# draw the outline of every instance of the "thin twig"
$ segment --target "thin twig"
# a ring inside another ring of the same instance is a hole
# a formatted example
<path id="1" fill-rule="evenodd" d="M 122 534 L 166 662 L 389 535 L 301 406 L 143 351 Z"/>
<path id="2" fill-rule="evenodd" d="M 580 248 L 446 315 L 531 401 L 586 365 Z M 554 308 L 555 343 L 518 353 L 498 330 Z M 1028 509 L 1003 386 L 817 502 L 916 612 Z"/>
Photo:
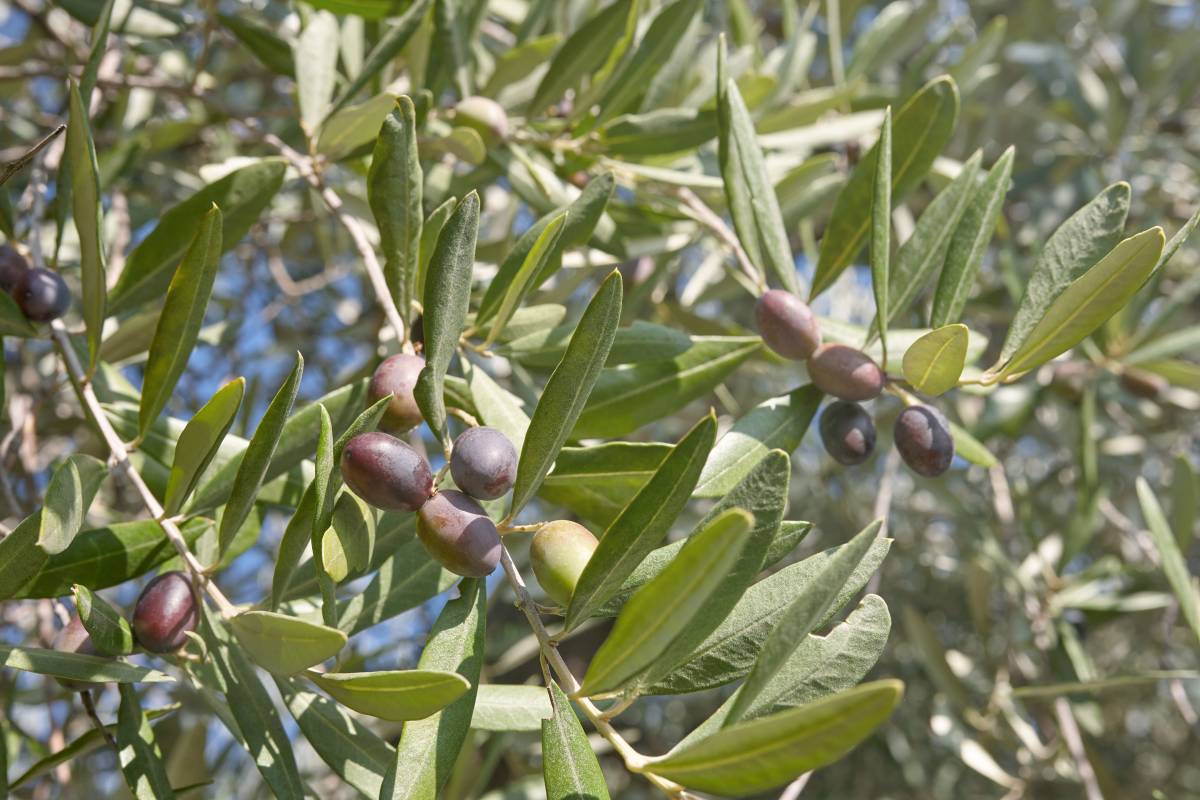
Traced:
<path id="1" fill-rule="evenodd" d="M 687 187 L 675 187 L 675 194 L 693 214 L 695 220 L 708 229 L 722 242 L 732 250 L 739 265 L 744 273 L 761 292 L 765 292 L 768 288 L 762 274 L 754 265 L 735 234 L 720 216 L 715 213 L 703 200 Z"/>
<path id="2" fill-rule="evenodd" d="M 120 749 L 106 726 L 100 718 L 97 712 L 92 695 L 91 691 L 84 691 L 80 693 L 83 706 L 87 714 L 108 744 L 116 750 Z"/>
<path id="3" fill-rule="evenodd" d="M 1068 702 L 1064 697 L 1056 698 L 1054 706 L 1055 713 L 1063 739 L 1071 756 L 1075 763 L 1076 769 L 1083 784 L 1087 800 L 1105 800 L 1094 770 L 1087 757 L 1079 727 Z"/>

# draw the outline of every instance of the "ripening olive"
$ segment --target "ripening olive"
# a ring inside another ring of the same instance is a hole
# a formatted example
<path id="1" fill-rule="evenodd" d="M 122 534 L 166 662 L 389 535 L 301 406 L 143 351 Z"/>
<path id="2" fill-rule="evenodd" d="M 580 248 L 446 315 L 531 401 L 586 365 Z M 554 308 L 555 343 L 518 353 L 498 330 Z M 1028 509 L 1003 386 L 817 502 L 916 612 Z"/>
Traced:
<path id="1" fill-rule="evenodd" d="M 417 355 L 402 353 L 387 358 L 377 368 L 369 384 L 368 393 L 370 402 L 374 403 L 386 397 L 391 396 L 379 426 L 384 430 L 401 434 L 422 423 L 422 415 L 414 395 L 414 389 L 420 373 L 425 365 L 424 359 Z"/>
<path id="2" fill-rule="evenodd" d="M 479 500 L 492 500 L 503 496 L 512 486 L 515 478 L 517 463 L 517 455 L 514 445 L 503 433 L 491 427 L 474 427 L 465 431 L 455 440 L 450 462 L 450 471 L 456 485 L 465 493 Z"/>
<path id="3" fill-rule="evenodd" d="M 62 316 L 70 306 L 71 298 L 69 290 L 65 282 L 58 273 L 41 267 L 30 269 L 21 274 L 13 288 L 12 295 L 28 320 L 35 322 L 49 322 Z"/>
<path id="4" fill-rule="evenodd" d="M 483 577 L 491 573 L 499 562 L 501 543 L 496 527 L 485 511 L 474 499 L 459 491 L 445 490 L 433 495 L 419 510 L 417 528 L 418 535 L 428 552 L 448 570 L 467 577 Z"/>
<path id="5" fill-rule="evenodd" d="M 30 269 L 29 263 L 16 249 L 9 245 L 0 245 L 0 291 L 11 292 L 22 275 Z"/>
<path id="6" fill-rule="evenodd" d="M 858 404 L 839 400 L 826 407 L 820 419 L 820 435 L 825 448 L 834 459 L 843 465 L 850 466 L 861 464 L 873 453 L 876 440 L 876 430 L 870 415 Z"/>
<path id="7" fill-rule="evenodd" d="M 167 653 L 176 651 L 188 641 L 187 633 L 195 629 L 198 621 L 198 610 L 196 597 L 188 577 L 183 572 L 174 571 L 161 574 L 148 583 L 140 594 L 134 609 L 131 624 L 138 644 L 146 650 L 155 653 Z"/>
<path id="8" fill-rule="evenodd" d="M 388 511 L 416 511 L 427 501 L 432 489 L 432 474 L 426 459 L 404 442 L 388 434 L 376 431 L 357 435 L 346 445 L 340 460 L 341 474 L 347 485 L 361 498 L 373 506 Z"/>
<path id="9" fill-rule="evenodd" d="M 879 397 L 884 385 L 884 374 L 878 365 L 865 353 L 844 344 L 827 343 L 817 347 L 808 362 L 809 375 L 814 385 L 825 393 L 846 401 L 861 402 Z"/>
<path id="10" fill-rule="evenodd" d="M 535 534 L 531 543 L 531 565 L 540 585 L 549 597 L 564 606 L 569 604 L 579 578 L 599 543 L 588 529 L 577 523 L 565 520 L 557 520 L 541 526 Z"/>
<path id="11" fill-rule="evenodd" d="M 926 477 L 937 477 L 948 469 L 954 457 L 954 444 L 948 420 L 940 410 L 923 404 L 906 407 L 897 418 L 894 430 L 894 439 L 898 450 L 905 463 L 914 471 Z"/>
<path id="12" fill-rule="evenodd" d="M 1169 387 L 1168 381 L 1158 374 L 1134 367 L 1126 367 L 1121 370 L 1119 381 L 1121 387 L 1134 396 L 1153 400 Z"/>
<path id="13" fill-rule="evenodd" d="M 783 290 L 774 289 L 766 292 L 758 299 L 755 310 L 758 329 L 765 344 L 778 355 L 793 360 L 803 360 L 809 358 L 821 343 L 821 336 L 817 321 L 809 306 L 793 293 Z"/>
<path id="14" fill-rule="evenodd" d="M 53 649 L 60 652 L 90 655 L 99 655 L 79 615 L 75 613 L 66 626 L 58 632 L 53 643 Z M 81 692 L 94 688 L 97 684 L 85 681 L 80 681 L 63 678 L 56 678 L 57 682 L 69 691 Z"/>
<path id="15" fill-rule="evenodd" d="M 507 137 L 509 126 L 506 112 L 497 102 L 489 98 L 475 95 L 463 98 L 456 106 L 455 120 L 457 124 L 472 128 L 478 132 L 486 144 L 492 144 Z"/>

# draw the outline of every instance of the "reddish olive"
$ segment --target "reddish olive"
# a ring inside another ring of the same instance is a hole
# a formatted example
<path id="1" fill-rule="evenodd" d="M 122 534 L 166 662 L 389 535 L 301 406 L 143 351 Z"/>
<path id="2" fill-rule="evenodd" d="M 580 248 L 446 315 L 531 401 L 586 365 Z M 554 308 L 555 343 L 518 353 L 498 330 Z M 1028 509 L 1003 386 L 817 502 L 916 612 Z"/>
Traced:
<path id="1" fill-rule="evenodd" d="M 827 343 L 818 347 L 808 361 L 808 371 L 813 384 L 826 393 L 842 400 L 854 402 L 862 402 L 879 397 L 884 385 L 884 374 L 878 365 L 863 352 L 847 345 L 834 343 Z"/>
<path id="2" fill-rule="evenodd" d="M 545 524 L 538 529 L 531 542 L 531 565 L 541 587 L 549 597 L 564 606 L 568 605 L 581 575 L 598 544 L 596 537 L 584 526 L 568 520 L 559 520 Z"/>
<path id="3" fill-rule="evenodd" d="M 450 464 L 451 475 L 458 488 L 476 499 L 488 500 L 500 498 L 511 488 L 515 479 L 517 464 L 517 455 L 514 445 L 503 433 L 491 427 L 473 427 L 461 434 L 454 443 Z"/>
<path id="4" fill-rule="evenodd" d="M 58 273 L 44 268 L 31 268 L 19 276 L 12 290 L 12 294 L 26 318 L 34 322 L 47 322 L 57 319 L 66 313 L 71 303 L 70 292 L 65 282 Z"/>
<path id="5" fill-rule="evenodd" d="M 432 496 L 421 508 L 418 514 L 417 533 L 427 551 L 448 570 L 465 577 L 483 577 L 490 574 L 499 562 L 501 547 L 500 537 L 494 524 L 485 511 L 474 499 L 459 491 L 445 490 Z"/>
<path id="6" fill-rule="evenodd" d="M 0 245 L 0 291 L 11 292 L 19 280 L 30 268 L 28 261 L 10 244 Z"/>
<path id="7" fill-rule="evenodd" d="M 53 649 L 60 652 L 88 655 L 99 655 L 79 615 L 75 614 L 71 618 L 66 626 L 59 631 L 53 643 Z M 64 678 L 56 678 L 57 682 L 69 691 L 81 692 L 96 687 L 95 683 Z"/>
<path id="8" fill-rule="evenodd" d="M 455 111 L 455 123 L 476 130 L 487 145 L 507 137 L 509 129 L 508 119 L 505 110 L 496 101 L 486 97 L 474 95 L 463 98 L 457 105 Z"/>
<path id="9" fill-rule="evenodd" d="M 755 310 L 758 329 L 765 344 L 778 355 L 793 360 L 803 360 L 809 358 L 822 342 L 818 322 L 810 307 L 797 296 L 788 291 L 775 289 L 767 291 L 758 299 Z"/>
<path id="10" fill-rule="evenodd" d="M 395 433 L 403 433 L 421 424 L 422 416 L 414 395 L 414 389 L 419 375 L 425 364 L 424 359 L 417 355 L 402 353 L 390 357 L 383 361 L 376 370 L 369 384 L 368 393 L 370 402 L 374 403 L 386 397 L 391 396 L 380 424 L 381 429 Z"/>
<path id="11" fill-rule="evenodd" d="M 820 435 L 825 448 L 834 459 L 843 465 L 852 466 L 860 464 L 869 458 L 874 449 L 876 441 L 876 430 L 870 415 L 858 404 L 839 400 L 826 407 L 821 416 L 820 425 Z"/>
<path id="12" fill-rule="evenodd" d="M 346 484 L 361 498 L 373 506 L 388 511 L 416 511 L 426 502 L 432 490 L 433 479 L 431 470 L 425 458 L 404 442 L 388 434 L 380 432 L 367 432 L 354 437 L 347 443 L 340 460 L 341 474 Z"/>
<path id="13" fill-rule="evenodd" d="M 898 450 L 905 463 L 914 471 L 926 477 L 937 477 L 948 469 L 954 457 L 954 443 L 948 420 L 940 410 L 924 405 L 906 407 L 897 418 L 894 431 L 894 439 Z"/>
<path id="14" fill-rule="evenodd" d="M 173 571 L 159 575 L 147 584 L 140 595 L 134 609 L 132 620 L 132 628 L 138 644 L 147 651 L 158 653 L 169 653 L 180 649 L 187 641 L 187 633 L 195 629 L 198 621 L 198 609 L 197 600 L 191 583 L 185 573 Z"/>

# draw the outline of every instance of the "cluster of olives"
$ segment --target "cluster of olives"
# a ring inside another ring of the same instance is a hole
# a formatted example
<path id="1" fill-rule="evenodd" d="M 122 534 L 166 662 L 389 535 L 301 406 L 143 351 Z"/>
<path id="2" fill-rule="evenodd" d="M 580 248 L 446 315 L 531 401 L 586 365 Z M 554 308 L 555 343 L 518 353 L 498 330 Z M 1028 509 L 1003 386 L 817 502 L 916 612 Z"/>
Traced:
<path id="1" fill-rule="evenodd" d="M 0 289 L 12 296 L 26 318 L 33 322 L 49 322 L 62 316 L 71 305 L 71 297 L 67 285 L 58 273 L 41 267 L 33 268 L 24 257 L 11 245 L 0 245 Z"/>
<path id="2" fill-rule="evenodd" d="M 199 613 L 198 602 L 188 577 L 181 572 L 174 571 L 160 574 L 146 585 L 135 604 L 131 625 L 136 642 L 145 651 L 160 654 L 172 653 L 180 649 L 187 641 L 187 634 L 196 629 Z M 56 637 L 54 647 L 57 651 L 93 655 L 99 655 L 80 617 L 76 613 Z M 61 685 L 72 691 L 86 691 L 91 684 L 60 678 Z"/>
<path id="3" fill-rule="evenodd" d="M 882 393 L 887 379 L 883 371 L 866 353 L 844 344 L 822 343 L 818 321 L 809 306 L 792 293 L 782 290 L 768 290 L 756 303 L 756 319 L 764 343 L 778 355 L 791 360 L 806 360 L 811 382 L 823 392 L 838 399 L 822 412 L 819 428 L 822 441 L 829 454 L 841 464 L 851 466 L 863 463 L 874 452 L 876 432 L 873 420 L 860 403 L 874 399 Z M 901 457 L 910 468 L 923 476 L 934 477 L 946 471 L 953 460 L 954 446 L 948 420 L 940 411 L 930 406 L 917 404 L 905 408 L 898 417 L 894 429 L 894 439 Z"/>

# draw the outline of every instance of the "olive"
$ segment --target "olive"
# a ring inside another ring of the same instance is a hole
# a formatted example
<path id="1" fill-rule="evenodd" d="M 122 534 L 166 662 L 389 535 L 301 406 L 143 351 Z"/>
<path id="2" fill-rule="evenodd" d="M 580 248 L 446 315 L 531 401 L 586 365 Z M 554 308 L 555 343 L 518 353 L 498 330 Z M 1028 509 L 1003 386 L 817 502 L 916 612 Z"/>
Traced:
<path id="1" fill-rule="evenodd" d="M 489 575 L 499 563 L 501 547 L 500 537 L 493 522 L 479 503 L 464 493 L 453 490 L 444 490 L 430 497 L 418 512 L 417 533 L 427 551 L 448 570 L 465 577 L 483 577 Z"/>
<path id="2" fill-rule="evenodd" d="M 937 477 L 948 469 L 954 457 L 954 443 L 948 420 L 941 411 L 927 405 L 915 405 L 905 408 L 897 418 L 894 430 L 894 439 L 898 450 L 905 463 L 914 471 L 926 477 Z"/>
<path id="3" fill-rule="evenodd" d="M 876 439 L 876 430 L 870 415 L 858 404 L 839 400 L 831 404 L 823 411 L 820 422 L 820 435 L 825 448 L 830 455 L 841 464 L 848 466 L 858 465 L 868 459 L 874 450 Z"/>
<path id="4" fill-rule="evenodd" d="M 458 437 L 454 444 L 450 462 L 450 471 L 456 485 L 464 492 L 477 499 L 490 500 L 503 496 L 513 485 L 517 466 L 517 455 L 514 445 L 503 433 L 491 427 L 475 427 L 467 430 Z"/>
<path id="5" fill-rule="evenodd" d="M 456 123 L 476 130 L 487 144 L 492 144 L 507 137 L 509 129 L 508 119 L 505 110 L 495 101 L 486 97 L 474 95 L 463 98 L 457 105 L 455 111 L 455 119 Z"/>
<path id="6" fill-rule="evenodd" d="M 557 520 L 541 526 L 535 534 L 531 543 L 531 565 L 541 587 L 549 597 L 564 606 L 569 604 L 579 578 L 598 544 L 596 537 L 584 526 L 568 520 Z"/>
<path id="7" fill-rule="evenodd" d="M 765 344 L 778 355 L 791 360 L 803 360 L 809 358 L 821 343 L 821 337 L 819 327 L 815 316 L 808 305 L 791 292 L 776 289 L 765 292 L 757 301 L 755 310 L 758 329 Z"/>
<path id="8" fill-rule="evenodd" d="M 140 594 L 133 612 L 132 627 L 137 642 L 145 650 L 156 653 L 167 653 L 176 651 L 188 641 L 187 633 L 195 629 L 198 621 L 198 609 L 197 600 L 191 583 L 184 573 L 177 571 L 162 573 L 148 583 Z"/>
<path id="9" fill-rule="evenodd" d="M 375 371 L 369 385 L 368 394 L 371 404 L 391 395 L 380 424 L 381 429 L 395 433 L 403 433 L 421 424 L 422 415 L 414 395 L 414 389 L 419 375 L 425 364 L 424 359 L 417 355 L 402 353 L 386 358 Z"/>
<path id="10" fill-rule="evenodd" d="M 808 371 L 813 384 L 826 393 L 845 401 L 862 402 L 879 397 L 884 385 L 884 374 L 878 365 L 863 352 L 847 345 L 834 343 L 827 343 L 817 347 L 808 362 Z"/>
<path id="11" fill-rule="evenodd" d="M 11 292 L 23 274 L 27 272 L 30 268 L 28 261 L 10 244 L 0 245 L 0 291 Z"/>
<path id="12" fill-rule="evenodd" d="M 59 631 L 53 643 L 53 649 L 60 652 L 88 655 L 99 655 L 79 615 L 75 614 L 71 618 L 66 626 Z M 56 678 L 57 682 L 69 691 L 81 692 L 94 688 L 97 684 L 91 682 L 74 680 L 65 678 Z"/>
<path id="13" fill-rule="evenodd" d="M 384 432 L 367 432 L 353 437 L 344 449 L 340 461 L 341 474 L 346 484 L 361 498 L 373 506 L 388 511 L 416 511 L 426 502 L 432 490 L 432 472 L 425 458 L 404 442 Z"/>
<path id="14" fill-rule="evenodd" d="M 59 273 L 40 267 L 30 269 L 21 274 L 12 290 L 13 296 L 26 318 L 34 322 L 49 322 L 62 316 L 71 305 L 70 291 Z"/>
<path id="15" fill-rule="evenodd" d="M 1149 399 L 1155 399 L 1168 388 L 1168 381 L 1158 374 L 1134 367 L 1126 367 L 1121 370 L 1119 380 L 1120 386 L 1126 391 L 1134 396 Z"/>

